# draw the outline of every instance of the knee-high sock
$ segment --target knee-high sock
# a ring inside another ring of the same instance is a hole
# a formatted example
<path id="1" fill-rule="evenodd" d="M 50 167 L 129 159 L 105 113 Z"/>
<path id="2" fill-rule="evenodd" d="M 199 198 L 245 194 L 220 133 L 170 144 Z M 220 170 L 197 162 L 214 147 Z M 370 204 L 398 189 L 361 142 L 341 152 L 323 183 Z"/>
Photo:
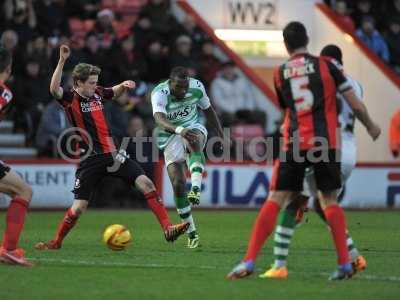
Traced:
<path id="1" fill-rule="evenodd" d="M 145 193 L 144 196 L 146 198 L 148 205 L 152 211 L 156 216 L 160 224 L 164 231 L 168 226 L 172 225 L 171 224 L 168 214 L 163 204 L 161 199 L 155 190 L 154 192 Z"/>
<path id="2" fill-rule="evenodd" d="M 270 200 L 267 200 L 262 207 L 253 227 L 253 228 L 244 261 L 251 260 L 255 260 L 264 243 L 267 238 L 273 231 L 280 208 L 280 207 L 277 203 Z"/>
<path id="3" fill-rule="evenodd" d="M 196 229 L 192 214 L 191 213 L 191 206 L 187 199 L 185 194 L 185 196 L 180 197 L 176 196 L 174 197 L 177 209 L 177 211 L 181 219 L 185 222 L 189 222 L 190 225 L 187 231 L 188 235 L 193 237 L 196 233 Z"/>
<path id="4" fill-rule="evenodd" d="M 338 258 L 338 264 L 341 265 L 345 264 L 349 262 L 349 254 L 346 243 L 346 222 L 344 213 L 342 209 L 336 204 L 326 207 L 324 211 L 327 222 L 329 225 L 333 239 L 335 245 Z"/>
<path id="5" fill-rule="evenodd" d="M 287 208 L 279 214 L 277 228 L 276 226 L 274 237 L 274 246 L 273 251 L 275 259 L 274 267 L 278 268 L 286 266 L 286 262 L 289 251 L 291 240 L 293 236 L 296 224 L 296 211 Z"/>
<path id="6" fill-rule="evenodd" d="M 76 224 L 79 217 L 78 215 L 74 214 L 71 208 L 69 209 L 68 209 L 63 219 L 59 224 L 54 240 L 56 243 L 61 245 L 65 237 Z"/>
<path id="7" fill-rule="evenodd" d="M 346 235 L 347 239 L 346 241 L 348 250 L 352 261 L 355 261 L 360 254 L 353 240 L 348 231 L 347 229 L 346 231 Z M 323 221 L 323 222 L 327 223 L 324 213 L 320 205 L 318 200 L 316 200 L 314 206 L 315 210 L 320 217 Z"/>
<path id="8" fill-rule="evenodd" d="M 194 152 L 189 154 L 189 169 L 191 176 L 191 181 L 192 187 L 197 187 L 201 190 L 202 176 L 204 170 L 205 162 L 205 158 L 203 152 Z"/>
<path id="9" fill-rule="evenodd" d="M 25 222 L 25 218 L 29 204 L 27 201 L 20 197 L 15 197 L 11 202 L 8 208 L 6 218 L 6 227 L 3 240 L 3 247 L 8 250 L 16 250 L 20 236 Z"/>

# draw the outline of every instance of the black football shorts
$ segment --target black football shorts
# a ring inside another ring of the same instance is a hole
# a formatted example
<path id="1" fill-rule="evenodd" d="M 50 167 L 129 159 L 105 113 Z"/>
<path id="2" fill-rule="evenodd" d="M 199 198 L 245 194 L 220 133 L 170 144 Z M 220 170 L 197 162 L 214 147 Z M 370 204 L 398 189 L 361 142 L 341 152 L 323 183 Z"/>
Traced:
<path id="1" fill-rule="evenodd" d="M 129 185 L 133 185 L 138 177 L 145 174 L 142 168 L 133 160 L 125 156 L 118 154 L 118 158 L 114 158 L 110 152 L 105 154 L 99 154 L 94 156 L 90 156 L 80 163 L 76 172 L 76 178 L 73 192 L 76 199 L 89 201 L 97 186 L 103 178 L 108 176 L 121 178 Z M 112 169 L 116 161 L 120 167 Z"/>
<path id="2" fill-rule="evenodd" d="M 285 152 L 285 159 L 277 159 L 274 164 L 271 186 L 270 189 L 280 191 L 294 191 L 299 192 L 303 190 L 303 184 L 306 168 L 312 167 L 314 171 L 317 188 L 323 192 L 333 191 L 342 188 L 341 175 L 340 152 L 339 155 L 336 149 L 330 149 L 326 151 L 327 154 L 324 160 L 317 161 L 308 159 L 306 151 L 300 151 L 299 157 L 303 157 L 305 161 L 298 161 L 291 152 Z M 319 157 L 318 153 L 314 152 L 314 157 Z"/>

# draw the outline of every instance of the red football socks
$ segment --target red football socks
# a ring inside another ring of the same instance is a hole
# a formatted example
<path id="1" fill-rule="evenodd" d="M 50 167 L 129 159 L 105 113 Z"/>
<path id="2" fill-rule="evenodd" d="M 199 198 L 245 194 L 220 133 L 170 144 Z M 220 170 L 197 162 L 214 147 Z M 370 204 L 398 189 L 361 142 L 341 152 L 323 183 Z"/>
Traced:
<path id="1" fill-rule="evenodd" d="M 146 198 L 148 205 L 152 211 L 156 216 L 160 224 L 164 230 L 169 226 L 171 225 L 168 214 L 161 200 L 156 191 L 152 191 L 154 192 L 144 193 L 144 197 Z"/>
<path id="2" fill-rule="evenodd" d="M 11 251 L 16 249 L 19 239 L 21 233 L 25 222 L 25 218 L 29 204 L 27 201 L 20 197 L 15 197 L 11 202 L 8 208 L 6 218 L 6 227 L 4 236 L 3 241 L 3 247 L 8 250 Z"/>
<path id="3" fill-rule="evenodd" d="M 61 245 L 62 242 L 65 237 L 69 232 L 75 225 L 79 217 L 79 216 L 73 213 L 71 209 L 72 208 L 69 208 L 66 213 L 63 219 L 60 223 L 58 227 L 57 232 L 55 238 L 55 242 Z"/>
<path id="4" fill-rule="evenodd" d="M 329 224 L 336 249 L 338 257 L 338 264 L 341 265 L 345 264 L 349 262 L 349 255 L 347 246 L 346 241 L 346 222 L 344 213 L 342 209 L 338 205 L 334 204 L 326 207 L 324 211 L 327 222 Z"/>
<path id="5" fill-rule="evenodd" d="M 265 241 L 268 237 L 273 231 L 275 227 L 277 216 L 280 210 L 280 207 L 277 203 L 270 200 L 267 200 L 262 207 L 253 227 L 253 228 L 246 255 L 243 261 L 255 260 Z"/>

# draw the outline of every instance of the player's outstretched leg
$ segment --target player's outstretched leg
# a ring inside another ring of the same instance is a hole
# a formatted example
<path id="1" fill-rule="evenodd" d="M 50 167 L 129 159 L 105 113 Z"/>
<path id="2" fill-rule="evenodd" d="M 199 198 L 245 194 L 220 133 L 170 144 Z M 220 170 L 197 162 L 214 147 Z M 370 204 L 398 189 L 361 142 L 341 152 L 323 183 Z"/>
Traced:
<path id="1" fill-rule="evenodd" d="M 306 197 L 300 194 L 294 196 L 293 201 L 288 205 L 284 211 L 281 211 L 278 217 L 278 221 L 274 236 L 274 245 L 273 252 L 275 259 L 274 264 L 264 273 L 259 276 L 261 278 L 286 279 L 288 275 L 287 262 L 287 258 L 289 253 L 289 249 L 292 237 L 293 237 L 296 226 L 299 222 L 298 217 L 298 211 L 303 209 L 304 205 L 307 201 L 308 197 Z"/>
<path id="2" fill-rule="evenodd" d="M 321 203 L 321 207 L 323 208 L 325 217 L 330 229 L 337 253 L 338 261 L 338 267 L 336 271 L 330 276 L 329 280 L 340 280 L 344 279 L 351 278 L 353 274 L 352 266 L 350 260 L 349 254 L 346 243 L 346 219 L 344 213 L 342 209 L 337 203 L 336 191 L 331 191 L 320 193 L 319 199 Z"/>
<path id="3" fill-rule="evenodd" d="M 346 239 L 347 246 L 352 262 L 353 270 L 356 274 L 356 272 L 361 272 L 365 270 L 367 266 L 367 262 L 365 258 L 361 255 L 348 231 L 347 229 L 346 231 L 346 235 L 347 241 Z M 325 223 L 326 223 L 326 219 L 323 211 L 319 202 L 320 201 L 315 201 L 314 204 L 314 208 L 316 212 Z"/>
<path id="4" fill-rule="evenodd" d="M 191 176 L 191 189 L 188 194 L 188 199 L 190 203 L 197 205 L 200 203 L 200 199 L 202 179 L 202 175 L 204 170 L 205 160 L 204 155 L 202 151 L 198 151 L 189 153 L 189 169 Z"/>
<path id="5" fill-rule="evenodd" d="M 188 222 L 190 225 L 187 231 L 188 236 L 188 240 L 187 247 L 191 249 L 197 248 L 199 245 L 199 238 L 191 211 L 191 206 L 187 198 L 185 190 L 186 181 L 185 174 L 185 167 L 184 163 L 180 162 L 175 162 L 168 165 L 167 169 L 169 177 L 170 178 L 174 193 L 174 198 L 177 210 L 180 217 L 183 222 Z"/>
<path id="6" fill-rule="evenodd" d="M 164 232 L 165 239 L 169 242 L 173 242 L 180 236 L 186 232 L 190 225 L 190 223 L 186 222 L 174 225 L 171 223 L 167 212 L 163 204 L 162 200 L 158 194 L 152 181 L 145 175 L 141 175 L 136 179 L 135 184 L 136 186 L 144 195 L 150 208 L 157 218 Z"/>
<path id="7" fill-rule="evenodd" d="M 187 161 L 188 168 L 190 172 L 191 178 L 191 189 L 187 195 L 188 201 L 194 205 L 198 205 L 200 203 L 200 199 L 202 180 L 202 176 L 204 171 L 205 165 L 205 157 L 203 153 L 203 149 L 206 141 L 206 137 L 204 133 L 197 129 L 193 129 L 197 134 L 197 139 L 189 141 L 185 141 L 188 147 L 189 151 L 189 155 Z"/>
<path id="8" fill-rule="evenodd" d="M 87 208 L 88 204 L 88 200 L 74 200 L 73 204 L 67 211 L 58 226 L 54 239 L 47 242 L 40 242 L 35 245 L 36 250 L 57 250 L 61 248 L 63 241 L 72 228 L 75 226 L 80 216 Z"/>
<path id="9" fill-rule="evenodd" d="M 3 239 L 3 242 L 0 248 L 0 262 L 15 265 L 30 267 L 34 266 L 25 258 L 23 249 L 18 248 L 18 244 L 21 233 L 25 223 L 25 218 L 32 196 L 32 189 L 14 172 L 7 166 L 1 165 L 3 176 L 0 180 L 0 191 L 9 195 L 13 198 L 12 199 L 7 211 L 6 218 L 6 227 Z"/>
<path id="10" fill-rule="evenodd" d="M 273 232 L 278 214 L 282 203 L 283 203 L 291 196 L 290 192 L 283 192 L 274 191 L 267 201 L 263 205 L 253 227 L 246 254 L 242 262 L 235 266 L 231 272 L 227 274 L 227 279 L 238 279 L 246 277 L 252 274 L 253 272 L 255 260 L 263 245 L 268 236 Z"/>

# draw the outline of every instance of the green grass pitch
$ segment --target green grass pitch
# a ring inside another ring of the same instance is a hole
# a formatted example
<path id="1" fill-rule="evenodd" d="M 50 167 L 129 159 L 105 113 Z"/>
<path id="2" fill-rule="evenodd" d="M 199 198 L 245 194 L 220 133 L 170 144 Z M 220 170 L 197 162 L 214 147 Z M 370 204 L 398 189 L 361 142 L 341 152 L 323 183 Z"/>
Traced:
<path id="1" fill-rule="evenodd" d="M 202 247 L 197 250 L 186 249 L 186 236 L 173 244 L 166 243 L 155 219 L 149 211 L 91 211 L 85 214 L 65 242 L 62 250 L 50 252 L 42 252 L 32 249 L 35 242 L 52 237 L 63 212 L 34 212 L 29 214 L 21 244 L 27 251 L 27 257 L 32 258 L 37 266 L 31 269 L 0 265 L 0 299 L 57 299 L 142 299 L 253 299 L 325 299 L 400 299 L 400 218 L 398 212 L 347 212 L 350 230 L 357 245 L 368 261 L 368 269 L 351 280 L 343 282 L 330 282 L 326 279 L 335 266 L 336 259 L 328 232 L 314 213 L 308 213 L 309 221 L 298 229 L 292 244 L 289 266 L 289 279 L 282 281 L 268 281 L 253 276 L 247 279 L 232 282 L 224 279 L 225 275 L 243 255 L 256 211 L 199 211 L 194 213 L 200 232 Z M 114 223 L 126 224 L 135 238 L 129 248 L 121 252 L 112 252 L 101 242 L 102 232 L 105 226 Z M 257 275 L 273 261 L 271 252 L 272 244 L 270 239 L 257 262 Z M 0 212 L 3 221 L 6 214 Z M 171 213 L 177 221 L 175 212 Z"/>

